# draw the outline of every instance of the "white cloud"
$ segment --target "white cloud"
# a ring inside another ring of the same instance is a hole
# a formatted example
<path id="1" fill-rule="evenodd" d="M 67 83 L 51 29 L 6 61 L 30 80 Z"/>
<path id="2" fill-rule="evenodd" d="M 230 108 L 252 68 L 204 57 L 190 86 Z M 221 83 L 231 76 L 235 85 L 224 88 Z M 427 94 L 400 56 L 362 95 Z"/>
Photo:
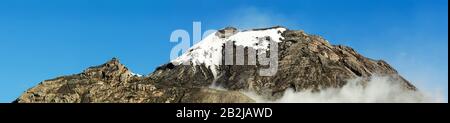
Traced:
<path id="1" fill-rule="evenodd" d="M 445 102 L 445 100 L 435 93 L 434 94 L 421 91 L 413 91 L 402 88 L 399 82 L 392 81 L 387 77 L 380 77 L 372 77 L 367 86 L 363 86 L 362 82 L 360 78 L 349 80 L 348 83 L 341 88 L 329 88 L 320 90 L 320 92 L 312 92 L 311 90 L 307 90 L 299 92 L 295 92 L 291 89 L 287 89 L 284 94 L 280 99 L 272 101 L 268 100 L 263 97 L 256 94 L 252 92 L 243 92 L 247 95 L 253 99 L 258 102 L 293 103 L 408 103 L 441 102 Z"/>

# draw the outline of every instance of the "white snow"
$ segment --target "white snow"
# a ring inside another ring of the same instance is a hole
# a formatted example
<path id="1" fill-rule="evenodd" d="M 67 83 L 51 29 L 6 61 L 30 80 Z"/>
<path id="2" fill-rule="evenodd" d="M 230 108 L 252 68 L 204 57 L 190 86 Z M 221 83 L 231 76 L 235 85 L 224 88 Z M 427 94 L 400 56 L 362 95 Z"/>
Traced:
<path id="1" fill-rule="evenodd" d="M 256 31 L 250 31 L 240 32 L 228 38 L 228 41 L 236 41 L 235 44 L 239 46 L 243 46 L 252 47 L 255 49 L 267 49 L 269 44 L 268 40 L 266 40 L 266 37 L 270 38 L 271 41 L 277 42 L 281 42 L 280 38 L 285 38 L 281 36 L 281 33 L 285 31 L 287 29 L 283 28 L 277 28 L 275 29 L 264 30 Z"/>
<path id="2" fill-rule="evenodd" d="M 279 27 L 281 28 L 275 28 L 263 30 L 253 30 L 237 32 L 237 33 L 227 38 L 221 38 L 215 35 L 215 33 L 211 34 L 198 43 L 193 46 L 186 52 L 179 57 L 171 61 L 172 64 L 177 65 L 185 64 L 192 65 L 198 65 L 205 64 L 213 73 L 214 77 L 218 75 L 217 69 L 220 64 L 222 60 L 222 45 L 227 42 L 231 41 L 235 41 L 235 45 L 247 47 L 251 47 L 257 50 L 262 49 L 268 49 L 269 41 L 280 42 L 284 37 L 281 36 L 282 31 L 283 33 L 287 29 Z M 269 38 L 271 40 L 265 40 Z"/>
<path id="3" fill-rule="evenodd" d="M 391 79 L 390 76 L 380 76 L 376 75 L 371 77 L 369 81 L 365 84 L 363 84 L 365 79 L 360 77 L 348 80 L 344 86 L 340 88 L 326 88 L 322 89 L 318 92 L 314 92 L 310 89 L 299 91 L 295 91 L 291 88 L 287 89 L 284 93 L 282 97 L 276 100 L 270 100 L 263 96 L 257 94 L 253 91 L 241 91 L 246 95 L 254 100 L 259 103 L 440 103 L 445 102 L 445 99 L 440 96 L 440 94 L 427 92 L 428 91 L 412 91 L 404 88 L 400 83 L 403 83 L 403 81 L 396 81 L 395 79 Z"/>
<path id="4" fill-rule="evenodd" d="M 143 75 L 131 72 L 132 77 L 133 76 L 142 77 Z"/>

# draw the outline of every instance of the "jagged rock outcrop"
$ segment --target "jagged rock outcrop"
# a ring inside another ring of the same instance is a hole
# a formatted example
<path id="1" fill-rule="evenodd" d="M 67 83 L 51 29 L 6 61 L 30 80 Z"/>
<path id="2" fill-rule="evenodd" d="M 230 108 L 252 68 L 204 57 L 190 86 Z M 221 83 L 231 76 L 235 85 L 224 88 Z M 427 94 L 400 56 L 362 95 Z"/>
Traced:
<path id="1" fill-rule="evenodd" d="M 24 103 L 46 102 L 59 103 L 89 103 L 93 102 L 102 103 L 108 102 L 121 103 L 179 103 L 177 102 L 185 103 L 208 102 L 225 103 L 248 102 L 254 102 L 253 100 L 238 92 L 232 91 L 224 91 L 207 88 L 197 87 L 170 87 L 161 85 L 150 79 L 134 75 L 123 65 L 115 58 L 102 65 L 88 68 L 82 73 L 74 75 L 60 77 L 42 82 L 38 85 L 30 89 L 18 98 L 15 102 Z"/>
<path id="2" fill-rule="evenodd" d="M 265 67 L 260 65 L 220 65 L 214 70 L 206 64 L 188 65 L 175 64 L 171 62 L 157 68 L 153 73 L 143 77 L 136 76 L 115 58 L 102 65 L 89 68 L 79 74 L 60 77 L 42 82 L 38 85 L 28 90 L 15 101 L 20 103 L 37 102 L 67 102 L 74 103 L 103 102 L 150 103 L 189 103 L 220 102 L 224 103 L 241 102 L 256 102 L 238 91 L 252 91 L 269 99 L 276 99 L 281 97 L 286 89 L 292 88 L 296 91 L 311 89 L 318 92 L 323 88 L 339 88 L 345 85 L 348 79 L 359 77 L 366 78 L 376 75 L 389 76 L 402 84 L 405 89 L 415 91 L 415 87 L 402 77 L 389 65 L 385 61 L 369 59 L 359 54 L 352 48 L 340 45 L 332 45 L 320 36 L 309 35 L 302 31 L 285 29 L 283 27 L 274 27 L 270 28 L 250 30 L 248 31 L 257 31 L 283 28 L 277 32 L 282 37 L 278 43 L 278 72 L 273 76 L 260 76 L 257 71 Z M 234 28 L 229 27 L 218 31 L 215 36 L 224 41 L 240 33 Z M 209 88 L 212 84 L 222 87 L 228 91 Z M 272 41 L 274 37 L 262 37 L 262 41 Z M 234 46 L 243 47 L 248 51 L 251 46 Z"/>

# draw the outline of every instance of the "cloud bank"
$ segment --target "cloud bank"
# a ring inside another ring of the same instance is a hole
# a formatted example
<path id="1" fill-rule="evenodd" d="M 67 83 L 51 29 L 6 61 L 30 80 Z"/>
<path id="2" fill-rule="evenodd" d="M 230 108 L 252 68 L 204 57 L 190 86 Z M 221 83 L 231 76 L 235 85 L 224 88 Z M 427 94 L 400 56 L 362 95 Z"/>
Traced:
<path id="1" fill-rule="evenodd" d="M 287 89 L 284 94 L 280 99 L 274 100 L 268 100 L 263 97 L 256 94 L 252 92 L 243 92 L 248 96 L 253 99 L 257 102 L 262 103 L 434 103 L 445 102 L 444 98 L 441 98 L 439 94 L 434 94 L 428 93 L 421 91 L 414 91 L 408 90 L 402 87 L 399 83 L 391 80 L 394 80 L 387 77 L 373 76 L 365 87 L 362 83 L 361 78 L 358 78 L 350 80 L 341 88 L 329 88 L 323 89 L 318 92 L 313 92 L 310 90 L 306 90 L 298 92 L 294 92 L 293 89 Z"/>

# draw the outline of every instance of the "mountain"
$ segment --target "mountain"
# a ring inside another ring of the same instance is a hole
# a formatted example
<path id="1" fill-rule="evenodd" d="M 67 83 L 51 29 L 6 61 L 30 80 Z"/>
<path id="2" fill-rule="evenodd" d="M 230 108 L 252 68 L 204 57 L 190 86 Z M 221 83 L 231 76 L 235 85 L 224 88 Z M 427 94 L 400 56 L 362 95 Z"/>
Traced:
<path id="1" fill-rule="evenodd" d="M 345 88 L 351 79 L 359 78 L 358 84 L 368 87 L 371 78 L 375 76 L 385 76 L 400 86 L 394 89 L 410 92 L 417 92 L 417 88 L 398 74 L 389 64 L 382 60 L 374 60 L 363 56 L 350 47 L 331 44 L 320 36 L 310 35 L 300 30 L 291 30 L 278 26 L 274 27 L 240 31 L 232 27 L 228 27 L 208 36 L 193 46 L 182 55 L 166 64 L 160 66 L 151 74 L 144 76 L 135 75 L 115 58 L 101 65 L 88 68 L 81 73 L 73 75 L 58 77 L 54 79 L 46 80 L 22 94 L 15 102 L 22 103 L 47 102 L 64 103 L 114 102 L 133 103 L 193 103 L 216 102 L 223 103 L 246 102 L 258 102 L 245 92 L 250 92 L 267 100 L 276 100 L 282 98 L 289 88 L 298 93 L 309 90 L 313 93 L 318 93 L 328 88 Z"/>

